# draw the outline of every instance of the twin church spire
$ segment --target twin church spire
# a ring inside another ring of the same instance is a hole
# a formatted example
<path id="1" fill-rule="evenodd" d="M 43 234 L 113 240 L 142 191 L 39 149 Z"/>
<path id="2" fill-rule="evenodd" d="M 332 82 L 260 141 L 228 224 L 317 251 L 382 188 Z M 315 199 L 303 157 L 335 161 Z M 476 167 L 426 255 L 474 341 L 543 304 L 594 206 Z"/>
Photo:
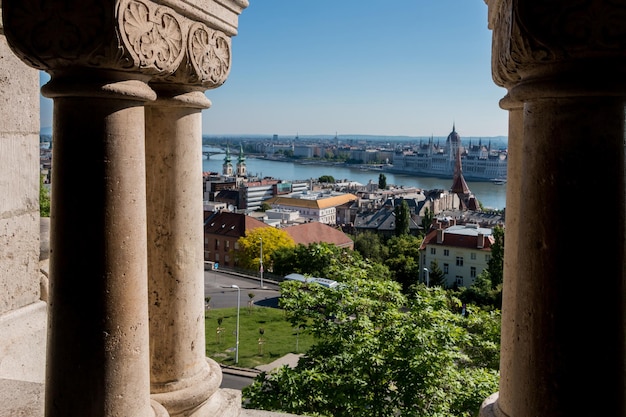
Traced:
<path id="1" fill-rule="evenodd" d="M 229 145 L 227 145 L 223 166 L 223 175 L 228 176 L 235 176 L 235 172 L 237 177 L 242 177 L 247 175 L 247 171 L 243 149 L 242 145 L 240 145 L 240 150 L 236 166 L 236 172 L 232 165 L 230 153 Z"/>

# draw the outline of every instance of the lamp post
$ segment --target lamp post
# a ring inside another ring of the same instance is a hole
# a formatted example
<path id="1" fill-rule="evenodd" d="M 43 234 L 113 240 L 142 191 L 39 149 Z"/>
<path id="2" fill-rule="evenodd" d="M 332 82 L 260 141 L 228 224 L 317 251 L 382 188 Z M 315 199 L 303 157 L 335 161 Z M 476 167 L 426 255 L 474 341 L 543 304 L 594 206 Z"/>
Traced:
<path id="1" fill-rule="evenodd" d="M 260 287 L 264 289 L 263 276 L 264 271 L 263 266 L 263 242 L 262 238 L 259 238 L 260 242 Z"/>
<path id="2" fill-rule="evenodd" d="M 423 268 L 423 270 L 425 273 L 426 282 L 426 286 L 429 287 L 429 272 L 428 268 Z"/>
<path id="3" fill-rule="evenodd" d="M 238 364 L 239 344 L 239 328 L 240 306 L 240 287 L 237 285 L 232 284 L 234 285 L 231 285 L 232 288 L 236 288 L 238 292 L 237 309 L 237 314 L 236 333 L 236 349 L 235 364 Z"/>

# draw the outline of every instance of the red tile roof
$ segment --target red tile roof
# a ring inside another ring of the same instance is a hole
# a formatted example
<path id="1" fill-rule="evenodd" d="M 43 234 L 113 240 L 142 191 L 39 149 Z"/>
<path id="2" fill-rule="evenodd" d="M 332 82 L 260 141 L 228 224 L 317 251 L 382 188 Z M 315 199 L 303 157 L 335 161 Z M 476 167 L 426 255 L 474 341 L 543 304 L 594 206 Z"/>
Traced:
<path id="1" fill-rule="evenodd" d="M 457 234 L 453 232 L 446 232 L 444 228 L 438 230 L 434 230 L 427 234 L 423 241 L 422 245 L 420 246 L 420 250 L 424 250 L 429 245 L 435 245 L 459 248 L 478 249 L 487 251 L 491 251 L 491 245 L 495 242 L 493 235 L 483 235 L 483 244 L 480 249 L 478 245 L 478 236 L 474 236 L 465 234 Z M 444 233 L 443 243 L 437 243 L 437 235 L 440 230 Z"/>
<path id="2" fill-rule="evenodd" d="M 300 243 L 306 245 L 313 243 L 323 242 L 333 244 L 339 247 L 345 247 L 353 249 L 354 243 L 346 234 L 339 230 L 319 222 L 312 222 L 283 228 L 294 240 L 297 244 Z"/>
<path id="3" fill-rule="evenodd" d="M 244 214 L 229 212 L 220 212 L 205 220 L 204 230 L 205 234 L 211 234 L 234 237 L 240 237 L 245 236 L 246 232 L 253 230 L 260 227 L 273 227 Z"/>

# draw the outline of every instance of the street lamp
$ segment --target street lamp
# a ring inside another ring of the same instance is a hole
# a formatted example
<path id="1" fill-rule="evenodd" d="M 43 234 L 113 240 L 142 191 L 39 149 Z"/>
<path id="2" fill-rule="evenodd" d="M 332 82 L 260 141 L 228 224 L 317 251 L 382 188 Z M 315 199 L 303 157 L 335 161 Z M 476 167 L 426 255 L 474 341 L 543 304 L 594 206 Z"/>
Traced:
<path id="1" fill-rule="evenodd" d="M 240 305 L 240 287 L 237 285 L 232 284 L 230 288 L 236 288 L 238 292 L 237 309 L 237 314 L 236 335 L 236 349 L 235 364 L 238 364 L 239 348 L 239 327 Z"/>
<path id="2" fill-rule="evenodd" d="M 427 268 L 423 268 L 423 271 L 425 272 L 426 284 L 428 288 L 429 286 L 429 270 Z"/>
<path id="3" fill-rule="evenodd" d="M 262 238 L 259 238 L 260 242 L 260 287 L 263 288 L 264 288 L 263 279 L 263 275 L 264 271 L 263 266 L 263 242 Z"/>

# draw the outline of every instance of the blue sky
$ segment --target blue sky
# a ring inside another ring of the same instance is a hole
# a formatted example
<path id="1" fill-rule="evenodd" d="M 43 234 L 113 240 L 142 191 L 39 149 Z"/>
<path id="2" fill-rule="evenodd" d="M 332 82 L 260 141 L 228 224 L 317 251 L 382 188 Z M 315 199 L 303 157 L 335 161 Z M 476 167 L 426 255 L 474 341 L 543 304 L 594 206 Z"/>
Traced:
<path id="1" fill-rule="evenodd" d="M 483 0 L 289 0 L 251 0 L 239 18 L 239 34 L 233 38 L 232 70 L 225 85 L 205 93 L 214 105 L 203 113 L 203 133 L 208 134 L 277 134 L 281 136 L 352 134 L 425 136 L 447 136 L 454 124 L 461 137 L 481 137 L 507 135 L 507 113 L 497 106 L 506 91 L 491 80 L 491 33 L 487 27 L 487 6 Z M 42 103 L 42 126 L 49 125 L 49 107 L 49 103 Z"/>

